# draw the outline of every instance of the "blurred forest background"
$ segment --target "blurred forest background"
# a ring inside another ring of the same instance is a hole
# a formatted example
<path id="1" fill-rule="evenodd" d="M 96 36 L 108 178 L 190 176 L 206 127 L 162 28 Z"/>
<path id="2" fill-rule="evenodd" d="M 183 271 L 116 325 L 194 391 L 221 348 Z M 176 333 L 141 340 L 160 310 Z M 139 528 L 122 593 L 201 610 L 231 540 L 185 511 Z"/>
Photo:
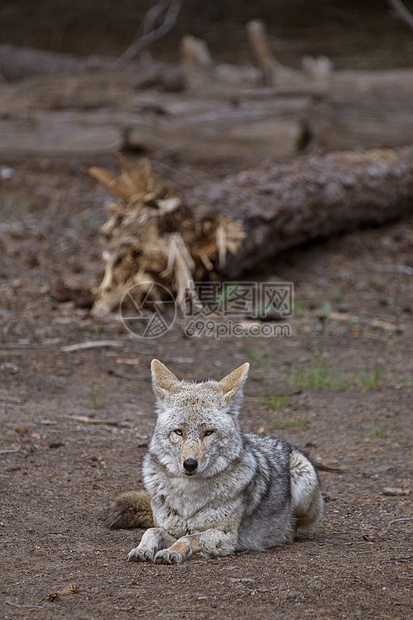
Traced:
<path id="1" fill-rule="evenodd" d="M 388 0 L 255 0 L 184 0 L 174 26 L 166 36 L 152 45 L 150 49 L 158 58 L 173 61 L 178 60 L 178 44 L 182 36 L 188 34 L 203 38 L 208 44 L 216 61 L 242 64 L 249 61 L 250 54 L 245 37 L 245 23 L 249 20 L 259 18 L 265 21 L 272 39 L 272 48 L 279 61 L 287 66 L 298 67 L 304 54 L 327 55 L 337 68 L 366 69 L 380 69 L 413 65 L 413 32 Z M 148 8 L 158 3 L 150 0 L 24 0 L 2 0 L 0 8 L 0 38 L 3 43 L 80 54 L 95 54 L 115 57 L 124 51 L 136 37 Z M 413 1 L 406 0 L 403 6 L 413 12 Z"/>

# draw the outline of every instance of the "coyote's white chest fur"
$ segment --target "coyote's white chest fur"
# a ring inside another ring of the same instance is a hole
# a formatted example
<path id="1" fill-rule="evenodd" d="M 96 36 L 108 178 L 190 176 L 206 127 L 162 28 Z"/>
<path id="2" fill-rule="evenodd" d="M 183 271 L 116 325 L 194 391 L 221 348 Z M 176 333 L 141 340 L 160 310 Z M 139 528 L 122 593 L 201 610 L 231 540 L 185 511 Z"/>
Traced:
<path id="1" fill-rule="evenodd" d="M 311 527 L 322 513 L 322 502 L 318 478 L 313 466 L 302 453 L 285 442 L 272 438 L 243 433 L 238 423 L 238 412 L 242 397 L 242 388 L 247 376 L 249 364 L 244 364 L 221 380 L 198 383 L 179 381 L 159 360 L 152 360 L 152 376 L 157 402 L 158 419 L 143 467 L 144 485 L 150 497 L 154 526 L 146 531 L 138 547 L 129 553 L 128 560 L 148 560 L 163 563 L 180 563 L 199 551 L 208 557 L 230 554 L 236 550 L 247 549 L 262 550 L 291 540 L 297 527 Z M 131 510 L 130 506 L 124 509 L 124 514 L 116 513 L 122 523 L 127 522 L 127 510 Z"/>

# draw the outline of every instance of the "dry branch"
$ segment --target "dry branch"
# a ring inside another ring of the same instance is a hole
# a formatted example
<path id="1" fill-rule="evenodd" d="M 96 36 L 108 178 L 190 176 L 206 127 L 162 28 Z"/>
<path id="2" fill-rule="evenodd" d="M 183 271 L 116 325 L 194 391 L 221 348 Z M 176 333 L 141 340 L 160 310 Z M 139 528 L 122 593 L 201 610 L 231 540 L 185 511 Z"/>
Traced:
<path id="1" fill-rule="evenodd" d="M 270 46 L 267 37 L 264 23 L 260 20 L 253 20 L 247 23 L 247 30 L 248 38 L 258 65 L 261 71 L 263 84 L 267 86 L 273 86 L 276 82 L 276 66 L 277 64 L 271 52 Z"/>
<path id="2" fill-rule="evenodd" d="M 413 16 L 412 14 L 403 3 L 401 0 L 387 0 L 390 5 L 394 11 L 396 16 L 404 22 L 409 28 L 413 29 Z"/>
<path id="3" fill-rule="evenodd" d="M 100 425 L 119 426 L 121 422 L 118 420 L 113 419 L 109 419 L 93 418 L 85 416 L 68 416 L 68 418 L 78 422 L 87 424 L 96 425 Z"/>
<path id="4" fill-rule="evenodd" d="M 77 343 L 72 345 L 68 345 L 61 348 L 61 351 L 65 353 L 76 352 L 82 350 L 88 350 L 98 348 L 105 348 L 122 347 L 123 343 L 119 341 L 103 340 L 101 341 L 88 341 L 81 343 Z"/>
<path id="5" fill-rule="evenodd" d="M 143 25 L 144 29 L 143 35 L 132 43 L 118 59 L 118 63 L 128 62 L 138 55 L 144 48 L 166 35 L 174 26 L 182 5 L 181 0 L 161 0 L 150 8 L 145 17 Z M 164 19 L 158 27 L 154 27 L 156 20 L 165 10 Z"/>

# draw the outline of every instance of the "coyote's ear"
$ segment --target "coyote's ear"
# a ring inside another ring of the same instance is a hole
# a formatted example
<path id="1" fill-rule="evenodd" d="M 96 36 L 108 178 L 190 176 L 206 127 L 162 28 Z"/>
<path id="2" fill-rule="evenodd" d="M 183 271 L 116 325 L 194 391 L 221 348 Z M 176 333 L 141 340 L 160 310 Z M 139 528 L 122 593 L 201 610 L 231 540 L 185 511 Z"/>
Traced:
<path id="1" fill-rule="evenodd" d="M 168 393 L 174 384 L 179 383 L 179 379 L 163 364 L 157 359 L 153 359 L 151 363 L 151 368 L 153 387 L 156 394 L 163 400 L 165 399 Z"/>
<path id="2" fill-rule="evenodd" d="M 224 396 L 225 401 L 228 402 L 236 393 L 243 385 L 247 377 L 249 369 L 249 363 L 245 363 L 227 375 L 219 382 L 223 390 Z"/>

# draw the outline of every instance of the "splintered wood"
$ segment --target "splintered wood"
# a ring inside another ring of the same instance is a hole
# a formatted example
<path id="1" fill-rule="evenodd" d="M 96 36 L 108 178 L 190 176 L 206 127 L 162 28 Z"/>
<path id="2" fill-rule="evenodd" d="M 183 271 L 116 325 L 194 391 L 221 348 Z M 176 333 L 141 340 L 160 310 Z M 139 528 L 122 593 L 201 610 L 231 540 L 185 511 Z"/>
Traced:
<path id="1" fill-rule="evenodd" d="M 104 315 L 119 307 L 127 292 L 133 288 L 135 304 L 145 297 L 153 301 L 162 301 L 149 296 L 159 295 L 160 287 L 152 287 L 154 283 L 163 285 L 175 298 L 179 308 L 184 309 L 186 292 L 196 281 L 218 280 L 218 271 L 224 266 L 228 253 L 235 255 L 245 236 L 243 226 L 222 213 L 208 211 L 207 215 L 197 216 L 192 213 L 179 195 L 155 179 L 148 160 L 143 168 L 137 170 L 119 153 L 117 157 L 122 173 L 118 176 L 102 168 L 94 167 L 87 169 L 87 173 L 110 191 L 115 198 L 108 206 L 108 218 L 101 230 L 108 240 L 103 256 L 106 264 L 104 277 L 98 288 L 92 312 L 96 316 Z"/>

